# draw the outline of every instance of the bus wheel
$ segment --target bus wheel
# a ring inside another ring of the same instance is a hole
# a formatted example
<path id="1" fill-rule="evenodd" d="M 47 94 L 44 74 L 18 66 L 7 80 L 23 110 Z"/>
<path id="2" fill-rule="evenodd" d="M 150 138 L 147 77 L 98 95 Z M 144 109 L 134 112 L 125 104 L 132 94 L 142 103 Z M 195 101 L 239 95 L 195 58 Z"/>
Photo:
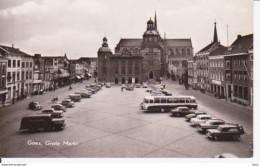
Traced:
<path id="1" fill-rule="evenodd" d="M 166 111 L 165 110 L 164 108 L 161 108 L 161 111 L 162 113 Z"/>

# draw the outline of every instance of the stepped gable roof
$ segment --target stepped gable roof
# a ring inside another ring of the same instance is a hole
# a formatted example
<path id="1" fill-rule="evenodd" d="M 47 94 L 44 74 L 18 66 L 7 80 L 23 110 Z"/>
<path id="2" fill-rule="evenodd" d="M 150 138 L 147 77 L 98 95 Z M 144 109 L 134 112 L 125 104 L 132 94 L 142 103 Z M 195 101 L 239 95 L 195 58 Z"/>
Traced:
<path id="1" fill-rule="evenodd" d="M 208 55 L 210 56 L 223 55 L 226 53 L 226 52 L 228 48 L 221 45 L 219 45 L 218 48 L 213 51 Z"/>
<path id="2" fill-rule="evenodd" d="M 192 44 L 191 39 L 166 39 L 167 45 L 170 47 L 192 47 Z"/>
<path id="3" fill-rule="evenodd" d="M 250 48 L 253 48 L 253 34 L 248 34 L 250 35 L 246 35 L 244 36 L 238 35 L 237 39 L 234 41 L 230 47 L 232 48 L 231 50 L 226 53 L 228 54 L 232 54 L 243 53 L 247 53 Z"/>
<path id="4" fill-rule="evenodd" d="M 7 53 L 22 55 L 26 57 L 34 57 L 30 55 L 21 51 L 20 50 L 20 49 L 12 47 L 11 47 L 0 45 L 0 52 L 4 54 L 6 53 L 9 54 Z"/>
<path id="5" fill-rule="evenodd" d="M 123 38 L 125 39 L 120 39 L 119 43 L 118 44 L 119 47 L 141 47 L 141 45 L 143 41 L 143 39 L 139 38 Z"/>

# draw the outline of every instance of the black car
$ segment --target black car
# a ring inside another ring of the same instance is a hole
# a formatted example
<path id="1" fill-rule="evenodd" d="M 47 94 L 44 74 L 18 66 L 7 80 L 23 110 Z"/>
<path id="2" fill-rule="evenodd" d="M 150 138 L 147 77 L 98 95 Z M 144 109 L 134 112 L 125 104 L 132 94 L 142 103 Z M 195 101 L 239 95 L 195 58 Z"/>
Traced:
<path id="1" fill-rule="evenodd" d="M 30 108 L 28 109 L 37 110 L 41 110 L 42 108 L 42 106 L 38 103 L 40 102 L 35 101 L 31 101 L 33 102 L 30 102 L 28 106 Z"/>
<path id="2" fill-rule="evenodd" d="M 65 121 L 64 119 L 58 119 L 54 118 L 49 114 L 43 114 L 39 115 L 36 115 L 26 116 L 22 118 L 20 127 L 19 131 L 32 131 L 43 130 L 47 130 L 49 131 L 54 129 L 58 129 L 58 130 L 62 129 L 66 126 Z"/>
<path id="3" fill-rule="evenodd" d="M 170 112 L 171 115 L 174 116 L 184 116 L 190 114 L 195 113 L 195 110 L 192 110 L 187 107 L 177 107 L 176 109 L 172 109 Z"/>
<path id="4" fill-rule="evenodd" d="M 237 124 L 235 125 L 221 125 L 216 129 L 208 129 L 206 132 L 207 136 L 210 138 L 214 139 L 215 140 L 231 138 L 235 140 L 237 140 L 243 133 L 244 135 L 244 130 L 242 126 L 240 126 Z"/>

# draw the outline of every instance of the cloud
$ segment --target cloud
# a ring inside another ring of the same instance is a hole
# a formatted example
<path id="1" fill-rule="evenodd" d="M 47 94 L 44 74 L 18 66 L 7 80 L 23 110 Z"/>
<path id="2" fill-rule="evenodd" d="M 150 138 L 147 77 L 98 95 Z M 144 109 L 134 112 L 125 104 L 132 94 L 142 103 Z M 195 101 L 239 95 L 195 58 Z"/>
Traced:
<path id="1" fill-rule="evenodd" d="M 243 35 L 253 32 L 253 2 L 249 0 L 175 0 L 144 0 L 140 1 L 136 0 L 68 0 L 19 0 L 13 1 L 1 0 L 0 5 L 0 20 L 1 24 L 0 29 L 0 43 L 9 45 L 14 44 L 22 50 L 25 50 L 32 54 L 36 53 L 40 53 L 48 55 L 52 54 L 56 55 L 61 53 L 61 47 L 63 52 L 71 55 L 76 58 L 82 56 L 96 56 L 96 52 L 102 43 L 102 39 L 105 34 L 108 38 L 109 46 L 113 50 L 121 37 L 126 38 L 141 38 L 146 28 L 146 22 L 151 16 L 153 20 L 155 9 L 157 12 L 158 27 L 161 34 L 167 32 L 167 38 L 191 38 L 195 51 L 196 52 L 206 45 L 212 40 L 213 36 L 214 21 L 217 20 L 217 25 L 219 38 L 223 44 L 226 44 L 226 25 L 229 24 L 229 40 L 233 41 L 239 33 Z"/>

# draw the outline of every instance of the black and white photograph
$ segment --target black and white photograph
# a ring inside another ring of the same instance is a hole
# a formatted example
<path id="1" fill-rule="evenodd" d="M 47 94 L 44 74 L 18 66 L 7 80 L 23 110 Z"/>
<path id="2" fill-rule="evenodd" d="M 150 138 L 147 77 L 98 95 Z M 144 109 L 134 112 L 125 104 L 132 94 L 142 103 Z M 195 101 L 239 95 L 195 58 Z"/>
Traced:
<path id="1" fill-rule="evenodd" d="M 168 159 L 172 161 L 180 159 L 209 159 L 230 158 L 234 160 L 255 158 L 254 125 L 254 91 L 254 23 L 254 5 L 258 2 L 251 0 L 55 0 L 0 0 L 0 156 L 4 165 L 4 159 L 21 158 L 46 159 L 72 158 L 94 159 L 98 158 L 141 159 Z"/>

